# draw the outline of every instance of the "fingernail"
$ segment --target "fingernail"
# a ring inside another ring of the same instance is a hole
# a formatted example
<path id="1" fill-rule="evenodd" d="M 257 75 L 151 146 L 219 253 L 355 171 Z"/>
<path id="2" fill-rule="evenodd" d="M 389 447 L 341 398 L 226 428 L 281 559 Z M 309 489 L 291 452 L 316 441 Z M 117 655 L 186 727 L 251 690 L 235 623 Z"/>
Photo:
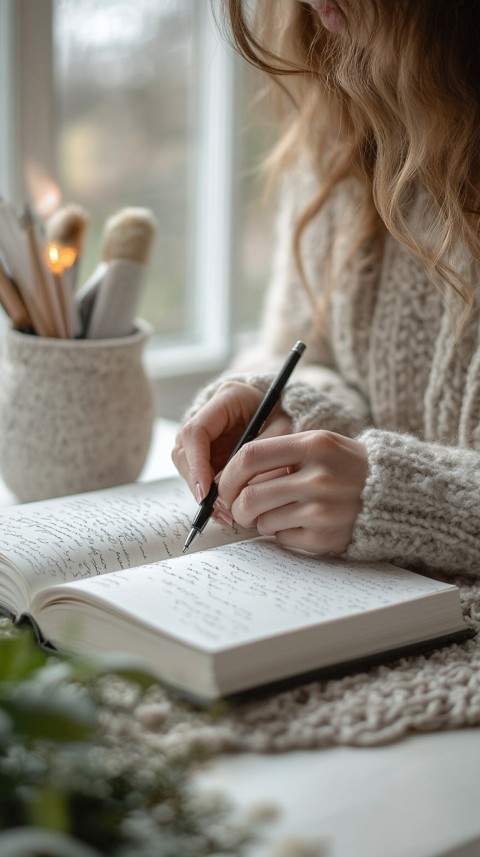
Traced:
<path id="1" fill-rule="evenodd" d="M 203 492 L 200 483 L 197 482 L 195 485 L 195 495 L 198 503 L 201 503 L 204 498 Z"/>

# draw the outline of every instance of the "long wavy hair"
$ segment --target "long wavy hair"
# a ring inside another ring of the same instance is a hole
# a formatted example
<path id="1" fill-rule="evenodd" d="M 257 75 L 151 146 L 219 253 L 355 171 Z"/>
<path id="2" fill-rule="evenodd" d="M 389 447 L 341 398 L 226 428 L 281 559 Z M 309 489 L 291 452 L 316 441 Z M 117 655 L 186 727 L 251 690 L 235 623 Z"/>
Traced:
<path id="1" fill-rule="evenodd" d="M 480 1 L 472 0 L 337 0 L 345 14 L 346 26 L 342 34 L 327 33 L 310 3 L 292 0 L 221 0 L 224 16 L 234 45 L 247 61 L 263 71 L 288 94 L 290 103 L 285 130 L 272 159 L 277 171 L 290 163 L 305 148 L 313 158 L 321 188 L 297 222 L 294 240 L 295 253 L 302 277 L 301 240 L 305 227 L 320 210 L 338 184 L 349 176 L 359 179 L 366 191 L 362 216 L 356 218 L 357 228 L 352 252 L 364 247 L 363 259 L 371 257 L 371 248 L 379 248 L 387 230 L 419 259 L 445 297 L 453 291 L 462 298 L 463 317 L 473 306 L 473 286 L 454 263 L 457 246 L 480 262 Z M 420 187 L 426 192 L 436 214 L 426 241 L 420 241 L 409 224 L 408 211 Z"/>

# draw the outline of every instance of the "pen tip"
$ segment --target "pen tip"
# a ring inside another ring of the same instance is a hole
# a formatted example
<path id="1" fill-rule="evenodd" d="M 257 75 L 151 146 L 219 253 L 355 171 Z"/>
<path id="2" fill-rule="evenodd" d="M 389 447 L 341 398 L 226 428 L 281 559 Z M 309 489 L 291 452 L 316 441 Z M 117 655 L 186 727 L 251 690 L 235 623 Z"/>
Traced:
<path id="1" fill-rule="evenodd" d="M 197 535 L 197 530 L 194 528 L 192 528 L 189 533 L 185 542 L 182 553 L 183 554 L 187 551 L 196 535 Z"/>

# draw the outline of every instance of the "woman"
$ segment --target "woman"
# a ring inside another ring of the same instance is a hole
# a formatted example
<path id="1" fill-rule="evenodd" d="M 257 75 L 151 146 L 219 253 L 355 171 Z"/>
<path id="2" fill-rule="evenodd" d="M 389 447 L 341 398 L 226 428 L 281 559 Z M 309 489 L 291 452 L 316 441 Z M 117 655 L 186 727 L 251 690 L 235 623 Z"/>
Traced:
<path id="1" fill-rule="evenodd" d="M 235 42 L 245 57 L 283 85 L 293 103 L 293 113 L 276 156 L 283 181 L 276 261 L 266 308 L 261 349 L 242 358 L 233 372 L 201 392 L 179 434 L 172 457 L 200 502 L 220 470 L 217 520 L 250 526 L 288 546 L 355 559 L 382 559 L 444 572 L 480 572 L 480 331 L 479 326 L 480 190 L 480 5 L 474 0 L 259 0 L 254 23 L 241 0 L 224 3 Z M 281 405 L 258 440 L 247 445 L 225 466 L 229 451 L 260 400 L 274 370 L 297 338 L 307 341 L 308 351 L 284 392 Z"/>

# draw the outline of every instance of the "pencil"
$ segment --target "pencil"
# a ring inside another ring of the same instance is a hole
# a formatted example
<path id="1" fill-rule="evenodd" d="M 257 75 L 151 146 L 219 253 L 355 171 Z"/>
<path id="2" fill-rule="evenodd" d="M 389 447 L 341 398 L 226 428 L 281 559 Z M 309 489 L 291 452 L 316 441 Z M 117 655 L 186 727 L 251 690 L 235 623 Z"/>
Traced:
<path id="1" fill-rule="evenodd" d="M 66 338 L 66 329 L 53 278 L 44 261 L 35 230 L 34 220 L 30 210 L 27 206 L 21 221 L 26 236 L 33 281 L 34 291 L 37 298 L 37 302 L 41 305 L 46 325 L 44 336 Z"/>
<path id="2" fill-rule="evenodd" d="M 18 289 L 13 280 L 9 276 L 0 262 L 0 302 L 12 322 L 14 327 L 20 330 L 33 327 L 30 315 Z"/>

